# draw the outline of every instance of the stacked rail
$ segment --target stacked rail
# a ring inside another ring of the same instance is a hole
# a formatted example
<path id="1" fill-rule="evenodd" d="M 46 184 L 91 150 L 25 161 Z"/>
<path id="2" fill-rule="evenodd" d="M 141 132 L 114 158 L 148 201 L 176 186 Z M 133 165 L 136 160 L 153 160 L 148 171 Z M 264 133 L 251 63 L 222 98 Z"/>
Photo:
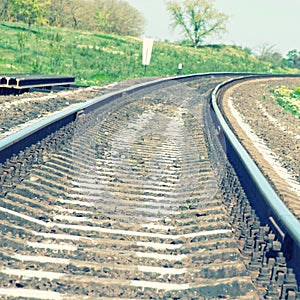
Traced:
<path id="1" fill-rule="evenodd" d="M 51 87 L 63 86 L 66 87 L 75 84 L 75 77 L 71 76 L 48 75 L 40 74 L 0 74 L 0 90 L 2 94 L 14 93 L 18 92 L 19 93 L 30 90 L 31 89 L 38 88 L 51 89 Z"/>

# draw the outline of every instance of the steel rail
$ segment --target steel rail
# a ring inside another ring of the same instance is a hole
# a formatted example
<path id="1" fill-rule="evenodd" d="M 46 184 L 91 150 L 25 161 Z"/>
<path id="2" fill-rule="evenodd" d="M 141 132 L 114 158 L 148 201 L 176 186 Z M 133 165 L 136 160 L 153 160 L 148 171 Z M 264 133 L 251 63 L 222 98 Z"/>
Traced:
<path id="1" fill-rule="evenodd" d="M 9 89 L 15 89 L 19 90 L 39 87 L 58 86 L 64 85 L 63 86 L 71 85 L 75 83 L 75 76 L 46 75 L 42 74 L 0 74 L 0 87 Z"/>
<path id="2" fill-rule="evenodd" d="M 255 208 L 257 213 L 264 222 L 269 224 L 276 233 L 283 244 L 283 249 L 288 260 L 293 266 L 297 266 L 296 272 L 299 280 L 300 272 L 300 223 L 285 205 L 246 150 L 239 141 L 227 123 L 223 115 L 219 106 L 224 91 L 233 85 L 245 80 L 254 79 L 265 78 L 265 76 L 252 76 L 250 77 L 244 77 L 230 80 L 219 85 L 213 91 L 211 96 L 212 106 L 217 118 L 226 138 L 227 155 L 237 172 L 242 182 L 244 189 L 250 191 L 247 195 Z M 275 77 L 286 77 L 284 76 L 276 75 Z"/>

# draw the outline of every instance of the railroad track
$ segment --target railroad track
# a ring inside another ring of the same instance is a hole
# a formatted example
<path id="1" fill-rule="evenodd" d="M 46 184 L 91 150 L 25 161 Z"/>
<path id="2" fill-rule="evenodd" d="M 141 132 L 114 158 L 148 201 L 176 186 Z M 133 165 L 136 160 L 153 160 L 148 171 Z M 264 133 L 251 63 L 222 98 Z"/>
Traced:
<path id="1" fill-rule="evenodd" d="M 298 286 L 292 269 L 287 265 L 280 240 L 268 224 L 260 221 L 240 183 L 235 171 L 225 156 L 220 142 L 225 140 L 211 116 L 210 95 L 216 85 L 237 75 L 233 74 L 215 74 L 199 77 L 196 81 L 186 78 L 182 81 L 167 80 L 152 83 L 146 88 L 137 85 L 134 92 L 129 89 L 82 104 L 66 113 L 68 122 L 57 116 L 47 123 L 34 125 L 33 131 L 26 129 L 27 139 L 21 142 L 19 137 L 10 137 L 9 146 L 0 145 L 0 155 L 10 157 L 1 165 L 1 253 L 2 259 L 0 293 L 4 299 L 212 299 L 224 298 L 231 299 L 296 299 Z M 62 126 L 63 127 L 50 135 L 47 134 Z M 9 155 L 20 150 L 18 155 Z"/>

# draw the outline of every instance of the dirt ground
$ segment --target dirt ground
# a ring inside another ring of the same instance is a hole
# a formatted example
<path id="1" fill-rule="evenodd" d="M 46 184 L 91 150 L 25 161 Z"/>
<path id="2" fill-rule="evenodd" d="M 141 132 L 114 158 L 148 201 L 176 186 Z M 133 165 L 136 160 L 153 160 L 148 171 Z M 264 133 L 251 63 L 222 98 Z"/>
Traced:
<path id="1" fill-rule="evenodd" d="M 298 219 L 300 219 L 300 119 L 283 109 L 274 99 L 274 97 L 270 90 L 282 86 L 294 88 L 300 86 L 300 78 L 286 78 L 282 79 L 268 79 L 254 80 L 249 83 L 241 83 L 233 87 L 225 93 L 223 104 L 226 114 L 239 138 L 264 173 L 269 179 L 271 184 L 282 199 L 286 203 L 287 207 L 291 209 Z"/>

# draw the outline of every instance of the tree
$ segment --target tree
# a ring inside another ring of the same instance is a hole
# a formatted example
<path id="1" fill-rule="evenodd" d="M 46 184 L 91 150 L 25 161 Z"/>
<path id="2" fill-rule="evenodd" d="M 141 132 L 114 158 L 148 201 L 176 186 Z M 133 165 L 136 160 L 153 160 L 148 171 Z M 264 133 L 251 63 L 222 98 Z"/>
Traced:
<path id="1" fill-rule="evenodd" d="M 260 52 L 257 56 L 260 60 L 271 63 L 273 67 L 281 67 L 283 64 L 283 56 L 275 50 L 274 49 L 274 45 L 263 44 L 260 49 L 259 52 Z"/>
<path id="2" fill-rule="evenodd" d="M 166 4 L 167 6 L 167 10 L 170 12 L 172 20 L 172 26 L 174 29 L 178 27 L 182 30 L 186 38 L 192 43 L 194 47 L 198 47 L 208 35 L 224 32 L 226 30 L 225 23 L 229 17 L 224 14 L 219 12 L 213 8 L 212 0 L 184 0 L 181 5 L 180 1 L 173 0 L 167 0 Z"/>
<path id="3" fill-rule="evenodd" d="M 44 17 L 48 3 L 47 1 L 37 0 L 10 0 L 11 7 L 12 11 L 12 15 L 16 18 L 17 21 L 21 21 L 25 22 L 28 26 L 29 30 L 32 24 L 40 23 L 44 23 L 45 21 Z"/>
<path id="4" fill-rule="evenodd" d="M 10 19 L 10 17 L 11 13 L 9 0 L 3 0 L 0 4 L 0 19 L 4 21 L 9 21 Z"/>
<path id="5" fill-rule="evenodd" d="M 48 24 L 51 26 L 63 27 L 66 26 L 68 17 L 66 12 L 66 8 L 69 4 L 68 1 L 64 0 L 50 0 L 50 3 L 47 12 L 47 16 Z"/>
<path id="6" fill-rule="evenodd" d="M 89 20 L 93 20 L 95 17 L 95 11 L 94 9 L 90 9 L 93 4 L 92 0 L 91 2 L 82 0 L 67 0 L 68 3 L 65 8 L 66 16 L 68 16 L 67 21 L 68 19 L 68 26 L 69 26 L 75 29 L 89 29 L 87 28 L 87 24 Z"/>
<path id="7" fill-rule="evenodd" d="M 295 50 L 297 49 L 292 49 L 294 50 L 289 51 L 287 55 L 287 60 L 288 66 L 292 68 L 296 68 L 300 69 L 300 51 Z"/>
<path id="8" fill-rule="evenodd" d="M 76 29 L 83 29 L 94 30 L 96 27 L 96 13 L 97 7 L 95 1 L 89 0 L 50 0 L 47 12 L 47 17 L 49 25 L 53 26 L 62 27 L 70 27 Z"/>

